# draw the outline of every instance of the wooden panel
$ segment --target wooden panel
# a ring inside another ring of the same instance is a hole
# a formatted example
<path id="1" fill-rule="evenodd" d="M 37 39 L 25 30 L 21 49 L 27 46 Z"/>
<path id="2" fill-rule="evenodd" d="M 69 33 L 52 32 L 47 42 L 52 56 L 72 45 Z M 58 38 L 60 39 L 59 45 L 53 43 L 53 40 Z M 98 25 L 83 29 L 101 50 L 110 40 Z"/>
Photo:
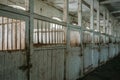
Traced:
<path id="1" fill-rule="evenodd" d="M 36 50 L 32 53 L 34 54 L 31 54 L 31 62 L 33 66 L 31 70 L 31 80 L 63 80 L 64 72 L 64 49 L 45 49 L 41 50 Z"/>
<path id="2" fill-rule="evenodd" d="M 93 56 L 93 62 L 92 63 L 94 68 L 98 66 L 99 55 L 98 46 L 94 46 L 94 47 L 93 51 L 94 49 Z"/>
<path id="3" fill-rule="evenodd" d="M 23 71 L 19 69 L 20 66 L 25 65 L 26 65 L 26 57 L 24 52 L 10 52 L 12 53 L 4 52 L 0 52 L 0 79 L 3 80 L 27 80 L 26 71 Z"/>
<path id="4" fill-rule="evenodd" d="M 66 61 L 66 79 L 69 80 L 75 80 L 80 77 L 80 62 L 81 64 L 80 54 L 81 50 L 80 52 L 80 47 L 73 47 L 75 48 L 71 48 L 70 52 L 67 54 Z"/>
<path id="5" fill-rule="evenodd" d="M 91 70 L 92 64 L 92 50 L 90 45 L 86 45 L 88 46 L 84 47 L 84 72 L 87 72 L 90 68 Z"/>

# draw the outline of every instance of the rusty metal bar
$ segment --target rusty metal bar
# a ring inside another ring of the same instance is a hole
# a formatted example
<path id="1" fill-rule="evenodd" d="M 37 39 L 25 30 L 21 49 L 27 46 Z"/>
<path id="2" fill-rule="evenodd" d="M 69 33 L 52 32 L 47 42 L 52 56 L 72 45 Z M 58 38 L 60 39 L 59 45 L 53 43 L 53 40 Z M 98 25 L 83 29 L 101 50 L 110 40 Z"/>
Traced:
<path id="1" fill-rule="evenodd" d="M 17 48 L 17 20 L 14 21 L 16 21 L 15 26 L 15 51 Z"/>
<path id="2" fill-rule="evenodd" d="M 42 34 L 43 28 L 43 21 L 41 21 L 41 43 L 43 43 L 43 32 Z"/>
<path id="3" fill-rule="evenodd" d="M 19 34 L 20 38 L 20 44 L 19 42 L 20 46 L 20 51 L 22 49 L 21 44 L 21 25 L 22 27 L 21 23 L 21 19 L 20 22 L 20 27 L 19 25 L 20 29 L 20 36 Z"/>
<path id="4" fill-rule="evenodd" d="M 39 27 L 39 20 L 37 20 L 37 42 L 39 45 L 39 32 L 40 34 Z"/>
<path id="5" fill-rule="evenodd" d="M 9 29 L 8 30 L 9 26 L 9 18 L 7 18 L 7 51 L 8 49 L 8 43 L 9 45 L 8 39 L 8 37 L 9 33 L 8 35 Z"/>
<path id="6" fill-rule="evenodd" d="M 45 44 L 47 44 L 47 22 L 45 22 L 45 32 L 44 30 L 45 34 L 44 32 L 45 36 Z"/>
<path id="7" fill-rule="evenodd" d="M 2 17 L 2 50 L 4 50 L 4 45 L 5 47 L 4 42 L 4 26 L 5 28 L 4 23 L 4 17 Z"/>

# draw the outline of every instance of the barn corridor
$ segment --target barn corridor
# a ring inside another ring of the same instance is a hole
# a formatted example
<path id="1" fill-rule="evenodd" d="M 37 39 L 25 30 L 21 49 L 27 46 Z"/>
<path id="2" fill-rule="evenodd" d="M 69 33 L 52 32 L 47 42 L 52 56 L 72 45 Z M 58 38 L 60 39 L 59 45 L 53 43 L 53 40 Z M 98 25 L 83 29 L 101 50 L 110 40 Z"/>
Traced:
<path id="1" fill-rule="evenodd" d="M 83 80 L 95 79 L 102 80 L 109 80 L 109 79 L 113 80 L 113 75 L 116 80 L 120 77 L 118 76 L 119 72 L 119 68 L 118 67 L 120 64 L 119 60 L 120 46 L 120 0 L 0 0 L 0 80 L 75 80 L 83 78 Z"/>

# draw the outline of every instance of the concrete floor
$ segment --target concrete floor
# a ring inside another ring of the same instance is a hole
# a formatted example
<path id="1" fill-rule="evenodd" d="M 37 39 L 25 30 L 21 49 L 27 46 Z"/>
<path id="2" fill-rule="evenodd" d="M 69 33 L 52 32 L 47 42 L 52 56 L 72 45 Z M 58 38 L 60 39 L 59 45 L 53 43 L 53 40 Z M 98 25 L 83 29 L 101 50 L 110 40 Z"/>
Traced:
<path id="1" fill-rule="evenodd" d="M 102 66 L 97 68 L 97 69 L 90 73 L 82 79 L 77 79 L 80 80 L 120 80 L 120 55 L 117 57 L 116 57 L 108 62 L 104 65 L 102 65 Z"/>

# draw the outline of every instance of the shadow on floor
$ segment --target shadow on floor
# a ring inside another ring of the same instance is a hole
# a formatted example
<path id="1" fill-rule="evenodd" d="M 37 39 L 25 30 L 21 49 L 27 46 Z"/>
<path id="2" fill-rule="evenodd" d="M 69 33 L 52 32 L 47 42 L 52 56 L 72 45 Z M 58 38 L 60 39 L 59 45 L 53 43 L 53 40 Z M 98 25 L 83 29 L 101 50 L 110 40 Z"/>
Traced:
<path id="1" fill-rule="evenodd" d="M 104 65 L 103 65 L 100 67 L 99 67 L 92 72 L 88 74 L 88 75 L 81 79 L 77 79 L 80 80 L 120 80 L 120 54 L 119 56 L 111 60 Z"/>

